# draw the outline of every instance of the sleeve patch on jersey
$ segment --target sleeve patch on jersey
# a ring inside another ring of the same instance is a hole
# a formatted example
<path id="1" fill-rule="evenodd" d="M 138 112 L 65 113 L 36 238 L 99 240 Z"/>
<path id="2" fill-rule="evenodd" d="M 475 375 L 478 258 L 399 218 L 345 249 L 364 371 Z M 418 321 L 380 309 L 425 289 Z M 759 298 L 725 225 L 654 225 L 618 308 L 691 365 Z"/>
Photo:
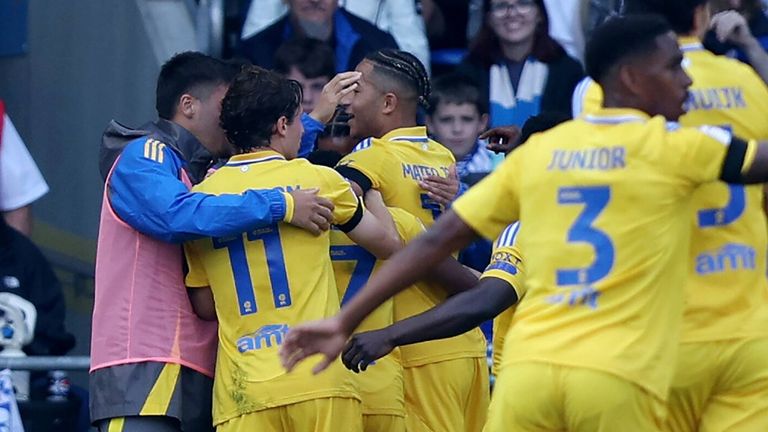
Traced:
<path id="1" fill-rule="evenodd" d="M 367 138 L 359 143 L 353 148 L 352 153 L 371 147 L 372 143 L 372 138 Z"/>
<path id="2" fill-rule="evenodd" d="M 502 247 L 515 246 L 519 229 L 519 222 L 515 222 L 507 227 L 498 238 L 496 246 L 497 248 Z"/>
<path id="3" fill-rule="evenodd" d="M 702 126 L 698 128 L 701 132 L 714 139 L 720 142 L 726 146 L 730 145 L 732 140 L 732 134 L 728 131 L 720 127 L 710 126 Z"/>
<path id="4" fill-rule="evenodd" d="M 153 139 L 149 139 L 145 142 L 144 149 L 144 157 L 152 160 L 161 164 L 163 163 L 164 157 L 164 150 L 166 146 L 165 144 Z"/>
<path id="5" fill-rule="evenodd" d="M 493 261 L 486 269 L 486 271 L 495 270 L 500 270 L 512 275 L 516 275 L 519 271 L 516 266 L 508 262 L 500 261 Z"/>

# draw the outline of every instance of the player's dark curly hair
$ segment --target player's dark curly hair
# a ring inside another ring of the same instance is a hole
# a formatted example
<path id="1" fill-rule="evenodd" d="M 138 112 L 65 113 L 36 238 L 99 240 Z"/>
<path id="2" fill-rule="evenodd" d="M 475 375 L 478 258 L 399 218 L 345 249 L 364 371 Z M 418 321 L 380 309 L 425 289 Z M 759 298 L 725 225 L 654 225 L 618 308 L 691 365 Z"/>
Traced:
<path id="1" fill-rule="evenodd" d="M 277 122 L 280 117 L 285 116 L 290 124 L 301 105 L 302 97 L 302 89 L 300 84 L 296 81 L 285 78 L 280 75 L 257 66 L 248 65 L 243 67 L 239 74 L 235 78 L 222 102 L 222 109 L 220 119 L 221 127 L 225 130 L 227 138 L 236 148 L 246 151 L 252 148 L 268 146 Z"/>
<path id="2" fill-rule="evenodd" d="M 587 74 L 594 80 L 601 84 L 610 70 L 615 66 L 634 56 L 644 54 L 652 51 L 657 48 L 656 38 L 672 31 L 671 27 L 665 19 L 658 15 L 629 15 L 612 18 L 596 28 L 586 47 L 585 61 Z"/>
<path id="3" fill-rule="evenodd" d="M 428 74 L 424 66 L 417 57 L 407 52 L 393 49 L 382 49 L 368 54 L 365 59 L 373 64 L 376 72 L 388 77 L 414 93 L 418 105 L 423 108 L 427 109 L 429 105 L 429 99 L 431 91 L 431 86 Z"/>

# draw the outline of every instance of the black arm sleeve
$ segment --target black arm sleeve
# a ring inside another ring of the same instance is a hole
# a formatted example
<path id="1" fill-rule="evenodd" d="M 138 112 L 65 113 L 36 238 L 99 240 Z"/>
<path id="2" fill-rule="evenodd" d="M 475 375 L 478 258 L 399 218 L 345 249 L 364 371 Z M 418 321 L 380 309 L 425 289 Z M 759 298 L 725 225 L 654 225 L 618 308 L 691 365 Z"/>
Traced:
<path id="1" fill-rule="evenodd" d="M 485 278 L 474 288 L 451 297 L 443 303 L 425 312 L 395 323 L 390 328 L 395 346 L 400 346 L 432 340 L 452 337 L 467 332 L 481 323 L 496 316 L 518 301 L 516 290 L 507 282 L 498 278 Z"/>
<path id="2" fill-rule="evenodd" d="M 748 146 L 747 142 L 737 137 L 733 137 L 728 149 L 723 165 L 720 178 L 722 181 L 730 183 L 744 183 L 742 172 L 742 170 Z"/>
<path id="3" fill-rule="evenodd" d="M 362 198 L 358 197 L 358 206 L 353 216 L 345 223 L 337 226 L 342 232 L 347 233 L 351 231 L 358 226 L 364 214 L 364 207 L 362 202 Z"/>
<path id="4" fill-rule="evenodd" d="M 347 166 L 340 166 L 336 168 L 337 172 L 347 179 L 354 182 L 362 189 L 364 194 L 372 188 L 372 183 L 371 179 L 367 177 L 364 173 L 354 168 Z"/>

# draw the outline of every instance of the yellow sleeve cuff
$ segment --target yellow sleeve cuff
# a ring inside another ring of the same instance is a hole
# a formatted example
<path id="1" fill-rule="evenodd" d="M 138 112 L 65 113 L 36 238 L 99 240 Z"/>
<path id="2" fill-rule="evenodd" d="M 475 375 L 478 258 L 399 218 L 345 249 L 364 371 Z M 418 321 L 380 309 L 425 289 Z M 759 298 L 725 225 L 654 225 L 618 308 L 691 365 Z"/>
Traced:
<path id="1" fill-rule="evenodd" d="M 282 192 L 285 200 L 285 215 L 283 219 L 284 222 L 289 223 L 291 222 L 294 216 L 295 205 L 293 196 L 286 192 Z"/>

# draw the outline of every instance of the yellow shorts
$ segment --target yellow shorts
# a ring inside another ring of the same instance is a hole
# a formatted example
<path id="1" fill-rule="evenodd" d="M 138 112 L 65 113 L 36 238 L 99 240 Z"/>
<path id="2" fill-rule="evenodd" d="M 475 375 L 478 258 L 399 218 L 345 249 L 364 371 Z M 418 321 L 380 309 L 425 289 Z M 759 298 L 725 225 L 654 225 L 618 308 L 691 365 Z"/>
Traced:
<path id="1" fill-rule="evenodd" d="M 406 424 L 405 417 L 393 415 L 363 415 L 363 428 L 364 432 L 406 432 Z"/>
<path id="2" fill-rule="evenodd" d="M 611 374 L 589 369 L 568 367 L 544 363 L 506 363 L 497 380 L 489 412 L 485 432 L 532 431 L 543 431 L 566 430 L 570 432 L 644 432 L 659 431 L 663 423 L 666 404 L 651 393 L 631 382 Z"/>
<path id="3" fill-rule="evenodd" d="M 692 431 L 708 432 L 713 431 L 768 431 L 768 338 L 761 338 L 681 344 L 677 366 L 670 395 L 668 420 L 666 430 L 675 432 Z"/>
<path id="4" fill-rule="evenodd" d="M 360 402 L 356 399 L 346 398 L 321 398 L 254 412 L 231 419 L 217 426 L 217 432 L 283 431 L 288 432 L 310 431 L 317 432 L 362 432 L 363 428 Z"/>
<path id="5" fill-rule="evenodd" d="M 487 361 L 484 357 L 448 360 L 404 369 L 405 383 L 406 417 L 407 431 L 412 432 L 481 432 L 485 421 L 490 398 L 489 391 L 489 381 Z"/>

